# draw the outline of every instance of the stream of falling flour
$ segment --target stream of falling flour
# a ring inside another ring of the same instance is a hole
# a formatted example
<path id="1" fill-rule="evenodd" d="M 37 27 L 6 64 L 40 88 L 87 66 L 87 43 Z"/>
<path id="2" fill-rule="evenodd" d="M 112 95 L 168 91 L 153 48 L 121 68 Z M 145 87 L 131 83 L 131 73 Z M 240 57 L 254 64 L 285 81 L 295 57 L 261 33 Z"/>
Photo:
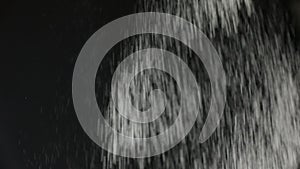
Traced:
<path id="1" fill-rule="evenodd" d="M 163 0 L 159 1 L 149 0 L 143 0 L 137 6 L 137 12 L 149 11 L 164 12 L 176 15 L 186 19 L 199 27 L 205 33 L 219 53 L 227 76 L 227 101 L 223 116 L 219 126 L 211 138 L 201 145 L 197 140 L 197 134 L 200 130 L 194 129 L 180 144 L 164 154 L 154 157 L 142 159 L 134 159 L 119 157 L 101 150 L 95 146 L 79 146 L 87 156 L 83 164 L 77 166 L 75 157 L 68 160 L 69 169 L 81 168 L 88 169 L 98 168 L 105 169 L 115 168 L 120 169 L 134 168 L 177 169 L 274 169 L 298 169 L 300 161 L 300 125 L 299 92 L 299 75 L 300 59 L 292 44 L 291 35 L 285 28 L 284 22 L 276 17 L 264 16 L 263 11 L 254 7 L 252 0 Z M 117 125 L 113 122 L 116 112 L 108 108 L 110 123 L 120 131 L 135 137 L 142 137 L 150 134 L 157 129 L 141 128 L 134 126 L 128 126 L 128 122 L 120 120 Z M 137 105 L 148 107 L 146 103 L 141 103 L 136 98 Z M 152 78 L 160 81 L 160 74 Z M 47 157 L 50 166 L 52 157 Z M 163 128 L 165 124 L 161 123 L 158 128 Z M 147 41 L 147 39 L 140 38 L 139 41 Z M 178 46 L 174 46 L 175 50 L 180 50 Z M 146 95 L 141 95 L 141 99 L 145 99 Z M 143 81 L 145 86 L 150 82 Z M 194 36 L 191 32 L 186 36 Z M 193 65 L 196 67 L 201 65 Z"/>

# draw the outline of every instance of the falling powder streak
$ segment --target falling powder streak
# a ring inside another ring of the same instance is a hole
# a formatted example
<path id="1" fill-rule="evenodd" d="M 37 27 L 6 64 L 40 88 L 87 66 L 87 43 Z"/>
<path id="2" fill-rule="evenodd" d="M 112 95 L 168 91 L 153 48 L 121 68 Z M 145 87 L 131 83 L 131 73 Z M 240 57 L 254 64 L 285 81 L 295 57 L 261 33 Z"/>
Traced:
<path id="1" fill-rule="evenodd" d="M 35 165 L 35 161 L 44 160 L 47 165 L 51 167 L 61 156 L 60 151 L 66 151 L 71 158 L 67 158 L 68 167 L 73 169 L 77 168 L 94 169 L 98 168 L 107 169 L 116 168 L 120 169 L 133 168 L 175 169 L 179 168 L 186 169 L 266 169 L 298 169 L 300 154 L 300 127 L 299 88 L 300 75 L 296 76 L 300 66 L 299 54 L 294 49 L 291 38 L 291 33 L 286 30 L 284 19 L 273 16 L 266 16 L 261 9 L 255 6 L 252 0 L 142 0 L 138 5 L 137 12 L 151 11 L 168 13 L 179 16 L 195 24 L 206 34 L 220 54 L 227 77 L 227 103 L 221 123 L 211 138 L 201 145 L 197 140 L 203 122 L 199 119 L 194 128 L 180 144 L 164 154 L 149 158 L 141 159 L 133 159 L 120 157 L 109 153 L 90 143 L 81 143 L 75 134 L 73 142 L 78 146 L 70 148 L 68 143 L 63 143 L 43 149 L 41 153 L 47 155 L 35 156 L 34 160 L 28 162 L 29 166 Z M 147 137 L 167 128 L 174 115 L 171 113 L 165 115 L 171 119 L 163 118 L 155 124 L 141 127 L 135 124 L 130 124 L 126 119 L 118 118 L 118 112 L 112 108 L 112 102 L 110 101 L 107 108 L 107 118 L 110 125 L 120 132 L 132 137 Z M 173 105 L 166 104 L 166 109 L 174 110 L 180 104 L 171 95 L 175 90 L 175 85 L 169 81 L 164 81 L 164 75 L 157 73 L 151 75 L 144 72 L 143 76 L 152 78 L 163 88 L 167 88 L 165 94 Z M 134 105 L 144 108 L 148 106 L 146 89 L 152 88 L 151 83 L 146 80 L 141 81 L 137 80 L 132 83 L 140 87 L 133 87 L 132 92 L 143 91 L 139 98 L 132 98 Z M 148 41 L 153 41 L 163 47 L 170 45 L 167 39 L 157 40 L 146 37 L 138 37 L 133 50 L 129 44 L 120 54 L 125 55 L 135 50 L 152 45 Z M 191 52 L 183 50 L 177 41 L 172 46 L 173 50 L 182 55 L 188 60 Z M 205 106 L 209 103 L 209 91 L 204 90 L 201 96 L 201 109 L 205 110 Z M 78 161 L 84 161 L 84 164 L 77 164 L 78 153 L 84 154 L 85 158 Z M 196 68 L 202 66 L 195 62 L 190 65 Z M 120 148 L 117 140 L 110 145 Z M 187 33 L 187 36 L 193 36 L 192 31 Z M 275 11 L 274 7 L 270 5 L 270 11 Z M 179 127 L 177 135 L 183 131 Z M 50 148 L 53 155 L 47 154 Z M 164 23 L 167 29 L 169 29 L 168 23 Z M 171 137 L 166 138 L 166 142 L 170 141 Z M 175 29 L 179 29 L 175 25 L 171 25 Z M 96 132 L 101 134 L 101 128 Z M 138 73 L 138 65 L 135 69 Z"/>
<path id="2" fill-rule="evenodd" d="M 263 22 L 270 22 L 260 18 L 260 11 L 255 11 L 250 0 L 241 0 L 219 1 L 215 0 L 187 1 L 176 1 L 166 0 L 157 2 L 153 1 L 143 2 L 139 11 L 153 11 L 170 13 L 184 18 L 198 26 L 212 39 L 213 43 L 222 55 L 229 82 L 228 86 L 234 95 L 230 96 L 226 111 L 221 125 L 214 136 L 203 146 L 193 140 L 192 135 L 197 133 L 191 133 L 176 150 L 162 155 L 163 161 L 141 159 L 137 160 L 140 168 L 189 168 L 193 166 L 197 168 L 252 168 L 258 169 L 297 168 L 299 155 L 300 134 L 299 103 L 296 82 L 293 76 L 292 64 L 291 60 L 295 57 L 291 50 L 292 43 L 284 44 L 281 35 L 277 34 L 269 38 L 266 33 L 271 30 L 262 27 Z M 244 17 L 255 20 L 260 19 L 261 21 L 255 25 L 246 22 L 241 25 L 242 19 L 239 10 L 244 10 Z M 143 135 L 143 131 L 138 128 L 131 130 L 138 135 Z M 132 164 L 125 164 L 120 168 L 125 168 Z M 193 36 L 192 32 L 186 36 Z M 188 142 L 194 147 L 189 147 Z M 226 37 L 230 41 L 225 41 Z M 214 40 L 219 38 L 222 40 Z"/>

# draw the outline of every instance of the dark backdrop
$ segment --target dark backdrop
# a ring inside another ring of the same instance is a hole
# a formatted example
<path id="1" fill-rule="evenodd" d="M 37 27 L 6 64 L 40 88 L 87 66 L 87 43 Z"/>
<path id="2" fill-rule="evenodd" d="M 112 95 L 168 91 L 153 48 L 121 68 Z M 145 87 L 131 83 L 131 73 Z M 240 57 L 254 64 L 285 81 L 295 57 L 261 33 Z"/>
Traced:
<path id="1" fill-rule="evenodd" d="M 43 168 L 49 168 L 46 163 L 45 156 L 53 154 L 51 150 L 43 150 L 44 147 L 51 149 L 51 143 L 60 145 L 61 139 L 71 139 L 72 133 L 68 132 L 76 132 L 82 135 L 83 138 L 87 139 L 85 134 L 81 131 L 76 131 L 81 129 L 71 104 L 71 82 L 73 67 L 77 57 L 85 41 L 98 29 L 105 24 L 117 18 L 134 12 L 134 2 L 126 0 L 115 0 L 103 1 L 99 0 L 85 1 L 71 0 L 69 1 L 57 0 L 47 1 L 13 1 L 1 2 L 0 19 L 0 58 L 0 72 L 1 77 L 0 84 L 0 166 L 1 169 L 22 169 L 40 166 Z M 62 150 L 59 156 L 51 167 L 56 169 L 61 168 L 66 168 L 66 155 Z M 66 134 L 71 137 L 61 137 Z M 70 131 L 70 126 L 75 129 Z"/>

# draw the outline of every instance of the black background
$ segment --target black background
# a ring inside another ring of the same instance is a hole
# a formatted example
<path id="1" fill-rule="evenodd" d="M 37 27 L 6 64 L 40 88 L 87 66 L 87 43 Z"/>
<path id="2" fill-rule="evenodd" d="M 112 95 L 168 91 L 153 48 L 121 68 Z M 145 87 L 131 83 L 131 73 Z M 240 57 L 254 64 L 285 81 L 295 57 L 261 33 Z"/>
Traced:
<path id="1" fill-rule="evenodd" d="M 60 138 L 57 134 L 62 135 L 73 130 L 68 130 L 68 126 L 77 126 L 80 131 L 80 125 L 77 119 L 71 104 L 71 84 L 73 69 L 76 59 L 83 45 L 90 36 L 103 25 L 117 18 L 134 12 L 134 1 L 127 1 L 117 0 L 101 1 L 97 0 L 91 1 L 77 1 L 79 0 L 65 1 L 58 0 L 56 1 L 8 1 L 0 4 L 1 8 L 0 13 L 0 41 L 1 49 L 0 72 L 1 77 L 0 98 L 0 169 L 15 169 L 32 168 L 33 163 L 39 163 L 37 157 L 36 161 L 27 161 L 33 158 L 36 152 L 41 152 L 42 147 L 47 145 L 50 142 L 57 142 Z M 66 168 L 65 158 L 62 154 L 51 168 Z M 82 137 L 86 137 L 81 130 Z M 50 168 L 45 166 L 41 168 Z M 65 108 L 69 110 L 62 110 Z"/>

